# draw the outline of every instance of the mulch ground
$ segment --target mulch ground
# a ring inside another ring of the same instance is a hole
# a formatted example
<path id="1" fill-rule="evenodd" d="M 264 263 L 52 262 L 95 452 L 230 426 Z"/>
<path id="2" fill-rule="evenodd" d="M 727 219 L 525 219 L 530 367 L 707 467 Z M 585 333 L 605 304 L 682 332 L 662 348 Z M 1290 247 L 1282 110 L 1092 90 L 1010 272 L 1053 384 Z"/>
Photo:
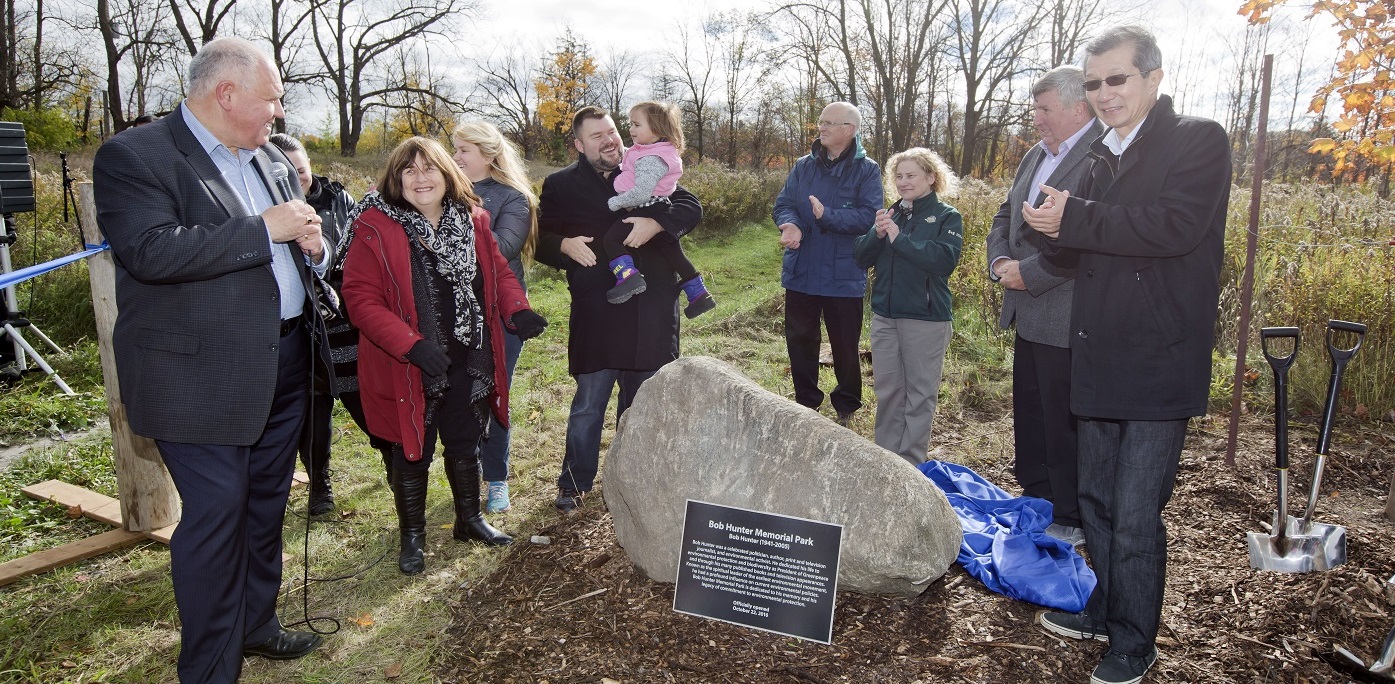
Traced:
<path id="1" fill-rule="evenodd" d="M 672 612 L 673 585 L 649 580 L 628 562 L 598 495 L 578 512 L 536 533 L 552 538 L 548 546 L 522 542 L 509 551 L 498 570 L 458 596 L 451 641 L 457 644 L 436 674 L 445 682 L 595 683 L 600 682 L 864 683 L 971 682 L 978 684 L 1086 681 L 1106 646 L 1058 639 L 1033 624 L 1038 607 L 993 594 L 955 565 L 919 597 L 910 599 L 838 593 L 832 645 L 819 644 Z M 1389 426 L 1381 423 L 1340 424 L 1325 476 L 1316 520 L 1343 524 L 1348 530 L 1348 563 L 1327 572 L 1288 574 L 1250 570 L 1245 532 L 1260 530 L 1275 508 L 1272 425 L 1253 420 L 1242 428 L 1236 466 L 1225 466 L 1225 422 L 1193 422 L 1173 499 L 1165 511 L 1169 537 L 1168 585 L 1158 645 L 1160 657 L 1145 682 L 1341 682 L 1357 680 L 1328 663 L 1334 647 L 1343 646 L 1371 661 L 1395 622 L 1395 588 L 1385 583 L 1395 570 L 1395 526 L 1382 517 L 1391 470 Z M 1317 436 L 1296 417 L 1291 433 L 1293 459 L 1291 509 L 1301 516 Z M 1009 490 L 1014 484 L 1006 457 L 991 457 L 971 465 Z M 972 433 L 976 422 L 944 425 L 943 434 Z"/>

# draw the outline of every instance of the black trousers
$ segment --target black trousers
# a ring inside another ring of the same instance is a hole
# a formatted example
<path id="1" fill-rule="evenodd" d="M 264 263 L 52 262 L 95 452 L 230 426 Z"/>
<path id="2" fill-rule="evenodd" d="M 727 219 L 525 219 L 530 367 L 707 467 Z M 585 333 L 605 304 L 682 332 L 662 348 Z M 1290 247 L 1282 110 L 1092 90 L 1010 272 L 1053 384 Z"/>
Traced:
<path id="1" fill-rule="evenodd" d="M 426 424 L 422 448 L 423 457 L 419 461 L 409 462 L 402 457 L 400 449 L 394 450 L 393 467 L 411 470 L 428 469 L 433 460 L 437 439 L 441 442 L 443 455 L 452 461 L 461 459 L 478 464 L 480 448 L 488 418 L 482 411 L 488 411 L 488 398 L 482 399 L 477 407 L 471 403 L 470 396 L 475 385 L 462 360 L 453 355 L 449 372 L 450 386 L 437 409 L 433 420 Z"/>
<path id="2" fill-rule="evenodd" d="M 695 265 L 688 259 L 678 239 L 665 231 L 656 235 L 641 247 L 642 250 L 650 250 L 666 260 L 671 270 L 677 274 L 680 283 L 686 282 L 698 276 Z M 603 234 L 602 241 L 608 259 L 613 260 L 622 255 L 630 254 L 630 248 L 624 245 L 624 241 L 633 228 L 633 224 L 617 221 Z M 627 217 L 636 216 L 653 218 L 667 212 L 670 205 L 662 202 L 650 206 L 637 208 L 627 213 Z"/>
<path id="3" fill-rule="evenodd" d="M 331 395 L 315 392 L 311 400 L 309 410 L 302 432 L 298 449 L 300 461 L 308 473 L 312 473 L 316 464 L 327 464 L 330 458 L 333 431 L 332 418 L 334 399 Z M 391 447 L 391 443 L 372 435 L 368 430 L 359 392 L 342 392 L 339 399 L 354 422 L 367 437 L 371 446 L 382 453 Z"/>
<path id="4" fill-rule="evenodd" d="M 182 516 L 170 542 L 173 588 L 181 622 L 181 647 L 177 668 L 181 684 L 234 684 L 240 675 L 244 644 L 261 642 L 282 629 L 275 611 L 282 574 L 282 527 L 297 445 L 309 394 L 310 340 L 303 324 L 281 337 L 279 345 L 279 376 L 266 428 L 254 445 L 241 446 L 156 442 L 182 501 Z"/>
<path id="5" fill-rule="evenodd" d="M 1078 495 L 1077 420 L 1070 410 L 1071 360 L 1069 349 L 1032 342 L 1017 336 L 1014 345 L 1013 390 L 1015 453 L 1014 473 L 1025 495 L 1050 500 L 1053 505 L 1055 522 L 1072 527 L 1081 527 Z"/>
<path id="6" fill-rule="evenodd" d="M 817 410 L 825 397 L 818 384 L 819 366 L 819 349 L 821 341 L 820 318 L 824 323 L 828 333 L 837 385 L 829 395 L 830 403 L 839 414 L 851 413 L 861 407 L 862 378 L 858 348 L 862 328 L 862 297 L 834 297 L 811 295 L 786 289 L 785 300 L 785 333 L 796 403 Z"/>

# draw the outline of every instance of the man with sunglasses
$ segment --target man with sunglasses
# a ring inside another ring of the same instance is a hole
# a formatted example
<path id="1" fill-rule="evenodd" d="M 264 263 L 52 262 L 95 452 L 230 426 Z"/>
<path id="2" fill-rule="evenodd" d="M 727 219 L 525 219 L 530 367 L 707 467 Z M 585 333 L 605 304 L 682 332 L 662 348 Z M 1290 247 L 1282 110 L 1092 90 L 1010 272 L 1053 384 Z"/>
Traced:
<path id="1" fill-rule="evenodd" d="M 1055 264 L 1076 268 L 1071 320 L 1072 384 L 1070 406 L 1078 418 L 1079 508 L 1098 583 L 1082 614 L 1043 613 L 1040 624 L 1056 635 L 1109 642 L 1109 650 L 1091 676 L 1092 684 L 1139 683 L 1158 657 L 1155 645 L 1165 585 L 1166 533 L 1161 514 L 1172 493 L 1189 418 L 1206 414 L 1225 224 L 1232 172 L 1228 138 L 1219 123 L 1175 113 L 1170 96 L 1160 96 L 1161 53 L 1151 32 L 1135 26 L 1106 30 L 1086 46 L 1084 64 L 1086 97 L 1108 131 L 1091 145 L 1092 170 L 1078 196 L 1044 185 L 1045 199 L 1039 207 L 1022 206 L 1025 222 L 1046 237 L 1043 253 Z"/>

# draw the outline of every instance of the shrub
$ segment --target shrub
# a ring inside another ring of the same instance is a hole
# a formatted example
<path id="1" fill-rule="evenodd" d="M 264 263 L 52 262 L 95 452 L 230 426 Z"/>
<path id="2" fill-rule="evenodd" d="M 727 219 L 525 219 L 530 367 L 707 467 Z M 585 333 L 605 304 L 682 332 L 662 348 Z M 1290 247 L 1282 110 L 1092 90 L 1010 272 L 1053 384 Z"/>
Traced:
<path id="1" fill-rule="evenodd" d="M 728 234 L 746 223 L 768 219 L 775 200 L 785 180 L 785 173 L 763 173 L 728 170 L 716 164 L 709 163 L 686 167 L 681 184 L 699 198 L 704 210 L 702 225 L 699 229 L 699 235 Z"/>
<path id="2" fill-rule="evenodd" d="M 45 109 L 37 110 L 4 108 L 0 110 L 0 120 L 22 123 L 25 128 L 27 145 L 30 150 L 39 151 L 58 151 L 67 149 L 76 144 L 78 135 L 77 126 L 67 113 L 59 109 Z"/>

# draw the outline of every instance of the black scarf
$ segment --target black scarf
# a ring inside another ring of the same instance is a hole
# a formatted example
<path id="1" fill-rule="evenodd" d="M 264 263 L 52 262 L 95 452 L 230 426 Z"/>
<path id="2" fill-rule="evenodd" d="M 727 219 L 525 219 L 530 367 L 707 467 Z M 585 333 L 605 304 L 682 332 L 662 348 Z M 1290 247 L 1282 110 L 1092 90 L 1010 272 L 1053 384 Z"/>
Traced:
<path id="1" fill-rule="evenodd" d="M 448 199 L 445 203 L 439 225 L 434 227 L 420 212 L 403 210 L 388 204 L 376 191 L 369 193 L 355 209 L 355 215 L 370 206 L 378 208 L 404 228 L 414 249 L 424 248 L 434 254 L 436 271 L 450 283 L 454 297 L 456 313 L 451 332 L 454 338 L 469 348 L 479 349 L 485 329 L 482 311 L 471 285 L 477 273 L 478 266 L 473 227 L 468 211 Z M 418 319 L 424 330 L 426 321 L 436 321 L 437 317 L 423 317 Z M 445 347 L 445 339 L 431 340 Z"/>

